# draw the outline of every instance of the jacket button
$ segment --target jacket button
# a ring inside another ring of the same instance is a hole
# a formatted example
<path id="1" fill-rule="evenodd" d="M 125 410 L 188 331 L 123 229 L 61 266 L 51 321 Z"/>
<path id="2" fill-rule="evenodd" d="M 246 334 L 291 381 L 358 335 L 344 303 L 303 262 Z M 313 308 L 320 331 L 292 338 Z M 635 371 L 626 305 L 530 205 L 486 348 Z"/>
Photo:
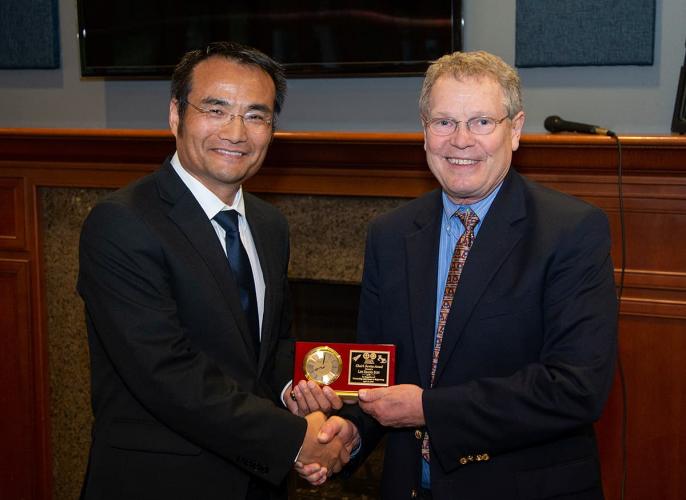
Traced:
<path id="1" fill-rule="evenodd" d="M 418 430 L 415 430 L 415 438 L 419 440 L 423 438 L 423 434 L 422 431 Z"/>

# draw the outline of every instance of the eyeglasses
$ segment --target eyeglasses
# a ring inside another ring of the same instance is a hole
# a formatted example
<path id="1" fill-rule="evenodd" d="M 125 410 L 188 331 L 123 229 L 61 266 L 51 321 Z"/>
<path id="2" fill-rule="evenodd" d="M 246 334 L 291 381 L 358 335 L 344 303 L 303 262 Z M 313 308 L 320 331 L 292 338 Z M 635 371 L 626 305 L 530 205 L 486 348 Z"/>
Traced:
<path id="1" fill-rule="evenodd" d="M 257 133 L 263 133 L 271 129 L 273 118 L 271 114 L 264 113 L 263 111 L 255 110 L 250 111 L 242 115 L 227 112 L 225 108 L 219 105 L 214 105 L 207 108 L 194 105 L 186 99 L 184 102 L 189 105 L 204 116 L 209 122 L 218 127 L 222 127 L 231 123 L 236 117 L 240 117 L 247 130 Z"/>
<path id="2" fill-rule="evenodd" d="M 465 123 L 468 130 L 472 133 L 478 135 L 487 135 L 492 133 L 499 124 L 510 117 L 506 116 L 500 119 L 496 119 L 485 116 L 481 116 L 472 118 L 466 121 L 458 121 L 451 118 L 434 118 L 423 121 L 425 125 L 431 133 L 440 136 L 447 136 L 452 134 L 457 130 L 460 123 Z"/>

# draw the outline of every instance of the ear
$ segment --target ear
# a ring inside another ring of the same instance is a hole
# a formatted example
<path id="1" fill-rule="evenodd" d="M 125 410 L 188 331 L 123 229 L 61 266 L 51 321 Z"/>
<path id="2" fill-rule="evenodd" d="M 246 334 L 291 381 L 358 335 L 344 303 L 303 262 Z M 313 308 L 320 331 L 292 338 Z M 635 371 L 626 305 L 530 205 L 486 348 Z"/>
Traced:
<path id="1" fill-rule="evenodd" d="M 516 151 L 519 147 L 519 143 L 525 120 L 525 113 L 521 110 L 512 120 L 511 131 L 512 151 Z"/>
<path id="2" fill-rule="evenodd" d="M 177 137 L 179 121 L 178 106 L 178 101 L 175 99 L 171 99 L 169 105 L 169 125 L 172 132 L 175 137 Z"/>
<path id="3" fill-rule="evenodd" d="M 422 121 L 422 129 L 424 142 L 423 146 L 425 151 L 427 150 L 427 144 L 426 146 L 427 137 L 427 133 L 426 126 L 425 126 Z"/>

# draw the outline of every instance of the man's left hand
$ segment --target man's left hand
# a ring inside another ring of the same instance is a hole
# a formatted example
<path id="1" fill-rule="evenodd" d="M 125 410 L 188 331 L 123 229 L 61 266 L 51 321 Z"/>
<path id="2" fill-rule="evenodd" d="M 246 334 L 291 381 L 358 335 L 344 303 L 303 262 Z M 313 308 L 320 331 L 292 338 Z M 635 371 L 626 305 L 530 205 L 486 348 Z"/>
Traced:
<path id="1" fill-rule="evenodd" d="M 289 388 L 286 392 L 285 403 L 289 410 L 294 414 L 300 416 L 304 416 L 316 411 L 321 411 L 327 415 L 329 415 L 334 411 L 339 409 L 344 405 L 339 396 L 328 386 L 321 387 L 313 381 L 306 381 L 301 380 L 298 384 Z"/>
<path id="2" fill-rule="evenodd" d="M 412 427 L 425 425 L 422 401 L 423 389 L 415 385 L 403 384 L 399 385 L 375 389 L 363 389 L 359 391 L 359 405 L 362 410 L 372 416 L 384 426 L 397 427 Z"/>

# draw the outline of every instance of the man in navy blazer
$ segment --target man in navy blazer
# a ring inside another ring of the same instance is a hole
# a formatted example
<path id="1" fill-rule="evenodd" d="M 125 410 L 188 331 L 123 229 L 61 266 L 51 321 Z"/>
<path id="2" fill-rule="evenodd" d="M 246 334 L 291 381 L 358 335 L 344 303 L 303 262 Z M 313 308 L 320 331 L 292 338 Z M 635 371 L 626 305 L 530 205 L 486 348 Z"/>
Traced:
<path id="1" fill-rule="evenodd" d="M 107 197 L 94 208 L 82 227 L 78 289 L 85 303 L 91 361 L 94 420 L 88 470 L 81 494 L 85 499 L 203 499 L 273 499 L 286 497 L 285 477 L 296 461 L 325 463 L 329 471 L 339 470 L 349 451 L 338 438 L 332 447 L 317 443 L 316 434 L 325 418 L 322 412 L 294 415 L 285 408 L 282 396 L 292 373 L 293 354 L 287 273 L 289 254 L 287 221 L 276 209 L 242 190 L 242 183 L 256 173 L 263 162 L 284 97 L 285 85 L 282 67 L 257 50 L 230 43 L 217 43 L 185 55 L 172 77 L 170 125 L 176 139 L 176 154 L 154 173 Z M 227 248 L 243 248 L 253 285 L 244 305 L 242 287 L 227 258 Z M 228 231 L 214 217 L 225 211 L 234 211 L 241 247 L 226 241 Z M 288 398 L 290 409 L 297 414 L 297 405 Z"/>
<path id="2" fill-rule="evenodd" d="M 384 433 L 387 437 L 381 490 L 385 499 L 432 498 L 436 500 L 571 499 L 597 499 L 603 496 L 593 422 L 600 416 L 611 386 L 615 365 L 617 308 L 608 222 L 603 212 L 587 203 L 532 182 L 511 169 L 512 152 L 517 149 L 524 121 L 519 79 L 514 69 L 497 57 L 484 52 L 448 54 L 431 65 L 424 82 L 420 103 L 428 165 L 442 187 L 378 218 L 370 225 L 366 247 L 358 327 L 359 342 L 397 344 L 397 386 L 359 391 L 359 406 L 343 410 L 357 426 L 363 442 L 353 462 L 362 461 Z M 465 230 L 457 214 L 473 212 L 479 219 L 445 324 L 433 382 L 431 373 L 442 302 L 453 250 Z M 329 436 L 337 434 L 336 422 L 324 425 Z M 428 461 L 421 452 L 428 431 Z"/>

